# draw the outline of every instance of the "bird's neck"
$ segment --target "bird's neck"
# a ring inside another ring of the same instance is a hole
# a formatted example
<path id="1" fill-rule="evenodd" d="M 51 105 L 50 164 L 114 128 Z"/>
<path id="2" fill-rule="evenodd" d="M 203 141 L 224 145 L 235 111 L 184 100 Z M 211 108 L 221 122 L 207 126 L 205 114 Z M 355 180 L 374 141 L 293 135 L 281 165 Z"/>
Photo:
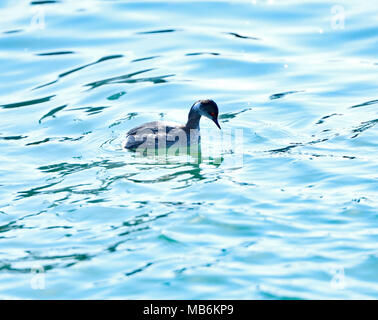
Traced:
<path id="1" fill-rule="evenodd" d="M 201 115 L 197 106 L 198 105 L 194 105 L 190 110 L 188 117 L 188 120 L 186 124 L 186 128 L 191 129 L 199 129 L 199 124 L 201 116 Z"/>

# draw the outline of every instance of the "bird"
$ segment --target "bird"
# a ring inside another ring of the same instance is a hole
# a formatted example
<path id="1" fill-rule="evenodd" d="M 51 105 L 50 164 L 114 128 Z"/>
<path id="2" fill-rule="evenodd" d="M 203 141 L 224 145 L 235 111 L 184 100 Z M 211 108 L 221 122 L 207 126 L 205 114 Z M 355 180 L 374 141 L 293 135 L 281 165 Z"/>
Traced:
<path id="1" fill-rule="evenodd" d="M 180 124 L 173 122 L 159 121 L 147 122 L 128 131 L 126 137 L 123 147 L 130 150 L 135 150 L 139 148 L 147 149 L 152 148 L 160 148 L 169 147 L 173 145 L 180 147 L 183 146 L 189 146 L 199 144 L 200 140 L 200 122 L 201 116 L 206 117 L 213 121 L 218 128 L 221 129 L 218 120 L 219 109 L 216 103 L 210 99 L 196 101 L 190 109 L 186 124 Z"/>

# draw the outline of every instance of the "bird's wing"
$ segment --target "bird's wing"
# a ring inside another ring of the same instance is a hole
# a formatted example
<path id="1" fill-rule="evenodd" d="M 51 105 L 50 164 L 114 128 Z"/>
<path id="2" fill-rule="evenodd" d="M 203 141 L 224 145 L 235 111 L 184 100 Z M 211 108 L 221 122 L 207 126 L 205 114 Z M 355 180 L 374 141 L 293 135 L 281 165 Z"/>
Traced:
<path id="1" fill-rule="evenodd" d="M 159 130 L 163 131 L 165 127 L 165 132 L 169 132 L 172 129 L 180 127 L 180 125 L 176 123 L 172 122 L 168 122 L 152 121 L 154 122 L 149 122 L 142 125 L 134 128 L 130 130 L 127 132 L 127 136 L 135 135 L 145 133 L 149 133 L 156 134 L 160 131 Z"/>
<path id="2" fill-rule="evenodd" d="M 127 135 L 124 147 L 128 149 L 132 149 L 136 148 L 146 141 L 148 136 L 153 139 L 154 143 L 153 144 L 155 147 L 155 142 L 159 139 L 166 139 L 169 135 L 168 133 L 173 129 L 178 129 L 183 128 L 183 125 L 178 124 L 173 122 L 166 122 L 155 121 L 146 123 L 142 125 L 134 128 L 127 132 Z"/>

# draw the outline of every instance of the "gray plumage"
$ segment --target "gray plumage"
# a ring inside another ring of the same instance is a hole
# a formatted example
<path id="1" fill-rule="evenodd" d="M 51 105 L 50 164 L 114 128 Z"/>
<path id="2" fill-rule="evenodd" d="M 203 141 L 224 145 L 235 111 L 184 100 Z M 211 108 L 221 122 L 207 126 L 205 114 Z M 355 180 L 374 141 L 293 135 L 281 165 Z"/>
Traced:
<path id="1" fill-rule="evenodd" d="M 136 149 L 139 147 L 148 148 L 169 147 L 176 143 L 179 146 L 199 143 L 200 139 L 200 129 L 199 124 L 201 116 L 204 116 L 210 119 L 220 128 L 217 118 L 218 118 L 218 108 L 216 104 L 213 100 L 198 100 L 190 109 L 187 122 L 185 125 L 172 122 L 168 122 L 156 121 L 145 123 L 128 131 L 124 145 L 125 148 L 130 149 Z"/>

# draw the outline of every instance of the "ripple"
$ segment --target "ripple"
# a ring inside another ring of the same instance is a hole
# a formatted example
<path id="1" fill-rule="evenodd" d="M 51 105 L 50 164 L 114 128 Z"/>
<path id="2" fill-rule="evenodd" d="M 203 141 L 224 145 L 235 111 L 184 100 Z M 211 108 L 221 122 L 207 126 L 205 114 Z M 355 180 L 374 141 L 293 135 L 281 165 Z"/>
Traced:
<path id="1" fill-rule="evenodd" d="M 68 109 L 71 111 L 80 110 L 85 110 L 86 113 L 90 115 L 94 115 L 100 113 L 104 110 L 111 107 L 112 106 L 99 106 L 93 107 L 90 106 L 86 107 L 80 107 Z"/>
<path id="2" fill-rule="evenodd" d="M 260 40 L 259 38 L 255 37 L 241 35 L 237 33 L 231 32 L 229 32 L 225 34 L 228 34 L 237 38 L 246 39 L 256 40 Z"/>
<path id="3" fill-rule="evenodd" d="M 137 32 L 137 34 L 155 34 L 166 33 L 170 33 L 178 31 L 177 29 L 163 29 L 159 30 L 153 30 L 149 31 Z"/>
<path id="4" fill-rule="evenodd" d="M 252 110 L 252 108 L 245 108 L 245 109 L 235 112 L 224 113 L 219 116 L 219 119 L 223 119 L 221 120 L 228 119 L 232 119 L 239 115 L 239 114 Z"/>
<path id="5" fill-rule="evenodd" d="M 107 159 L 107 160 L 100 161 L 91 163 L 66 163 L 66 162 L 44 166 L 38 167 L 39 170 L 46 173 L 55 173 L 59 174 L 59 176 L 63 177 L 81 171 L 99 167 L 108 169 L 119 168 L 125 166 L 125 163 L 121 162 L 114 162 Z"/>
<path id="6" fill-rule="evenodd" d="M 52 95 L 45 97 L 36 99 L 19 102 L 8 104 L 0 105 L 1 108 L 7 109 L 23 107 L 31 105 L 38 104 L 50 101 L 52 98 L 56 96 L 57 95 Z"/>
<path id="7" fill-rule="evenodd" d="M 60 111 L 67 107 L 67 105 L 63 105 L 52 109 L 47 113 L 44 115 L 39 119 L 39 123 L 41 123 L 43 119 L 50 117 L 55 117 L 55 114 Z"/>
<path id="8" fill-rule="evenodd" d="M 35 55 L 39 56 L 49 56 L 62 55 L 73 54 L 76 52 L 72 51 L 55 51 L 53 52 L 39 53 Z"/>
<path id="9" fill-rule="evenodd" d="M 140 58 L 132 60 L 131 59 L 131 63 L 135 62 L 139 62 L 149 60 L 155 59 L 159 57 L 160 56 L 151 56 L 149 57 Z"/>
<path id="10" fill-rule="evenodd" d="M 31 1 L 30 4 L 33 5 L 40 5 L 49 4 L 53 4 L 61 2 L 62 1 L 56 0 L 42 0 L 38 1 Z"/>
<path id="11" fill-rule="evenodd" d="M 191 53 L 186 53 L 185 56 L 191 56 L 204 55 L 208 55 L 219 56 L 220 54 L 221 53 L 211 52 L 195 52 Z"/>
<path id="12" fill-rule="evenodd" d="M 147 263 L 143 266 L 139 268 L 133 270 L 129 272 L 125 273 L 125 276 L 129 277 L 135 274 L 142 272 L 148 268 L 149 267 L 153 265 L 153 264 L 154 263 L 151 262 Z"/>
<path id="13" fill-rule="evenodd" d="M 271 100 L 279 99 L 285 97 L 287 95 L 293 94 L 295 93 L 304 92 L 302 91 L 289 91 L 280 93 L 273 94 L 268 98 Z"/>
<path id="14" fill-rule="evenodd" d="M 354 138 L 358 137 L 358 135 L 367 130 L 373 127 L 378 123 L 378 119 L 376 119 L 372 120 L 363 122 L 356 128 L 351 131 L 354 133 L 356 133 L 350 138 Z"/>
<path id="15" fill-rule="evenodd" d="M 83 65 L 70 70 L 63 73 L 59 74 L 57 79 L 48 83 L 35 87 L 33 90 L 40 89 L 58 82 L 60 78 L 66 77 L 67 76 L 71 74 L 86 68 L 90 66 L 95 65 L 99 63 L 113 59 L 117 59 L 123 57 L 123 55 L 112 55 L 110 56 L 106 56 L 101 58 L 94 62 Z"/>
<path id="16" fill-rule="evenodd" d="M 72 141 L 70 142 L 78 141 L 84 138 L 82 137 L 84 136 L 80 136 L 75 138 L 71 137 L 55 137 L 47 138 L 40 140 L 35 141 L 25 144 L 25 146 L 33 146 L 43 144 L 49 142 L 57 141 L 59 142 Z"/>
<path id="17" fill-rule="evenodd" d="M 0 139 L 5 140 L 19 140 L 27 138 L 27 136 L 18 135 L 16 136 L 3 136 L 5 137 L 0 136 Z"/>
<path id="18" fill-rule="evenodd" d="M 119 92 L 108 97 L 106 98 L 109 100 L 117 100 L 121 97 L 127 93 L 124 91 L 120 91 L 122 92 Z"/>
<path id="19" fill-rule="evenodd" d="M 342 116 L 342 114 L 333 113 L 333 114 L 328 115 L 324 116 L 319 120 L 316 122 L 316 125 L 324 123 L 324 119 L 325 120 L 334 116 Z"/>
<path id="20" fill-rule="evenodd" d="M 349 108 L 357 108 L 366 106 L 374 104 L 377 104 L 378 102 L 378 100 L 372 100 L 370 101 L 364 102 L 364 103 L 352 106 Z"/>
<path id="21" fill-rule="evenodd" d="M 23 31 L 23 29 L 16 29 L 12 30 L 4 31 L 3 34 L 10 34 L 19 33 Z"/>
<path id="22" fill-rule="evenodd" d="M 117 83 L 126 83 L 130 84 L 142 82 L 151 82 L 155 84 L 158 84 L 167 82 L 166 78 L 174 76 L 174 74 L 162 75 L 163 76 L 147 77 L 142 78 L 130 79 L 132 78 L 136 75 L 148 72 L 153 70 L 155 69 L 144 69 L 146 70 L 142 70 L 124 75 L 105 79 L 89 83 L 84 86 L 87 86 L 91 88 L 89 89 L 94 89 L 102 86 L 105 85 Z"/>

